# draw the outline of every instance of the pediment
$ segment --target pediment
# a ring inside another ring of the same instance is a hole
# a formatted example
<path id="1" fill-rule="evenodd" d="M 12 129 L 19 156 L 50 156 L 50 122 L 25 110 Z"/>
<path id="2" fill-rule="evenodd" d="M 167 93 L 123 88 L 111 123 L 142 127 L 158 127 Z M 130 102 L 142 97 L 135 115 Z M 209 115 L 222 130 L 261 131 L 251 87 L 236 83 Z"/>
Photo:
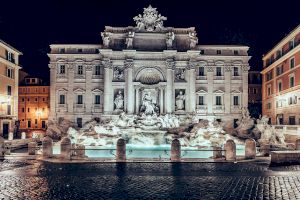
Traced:
<path id="1" fill-rule="evenodd" d="M 240 94 L 242 92 L 238 90 L 232 90 L 231 93 L 234 94 Z"/>
<path id="2" fill-rule="evenodd" d="M 102 94 L 103 92 L 101 89 L 97 88 L 96 88 L 92 90 L 92 93 L 95 93 Z"/>
<path id="3" fill-rule="evenodd" d="M 223 94 L 225 92 L 222 90 L 215 90 L 214 93 L 217 94 Z"/>
<path id="4" fill-rule="evenodd" d="M 242 61 L 238 60 L 236 60 L 231 63 L 235 66 L 239 66 L 242 65 Z"/>
<path id="5" fill-rule="evenodd" d="M 202 89 L 199 90 L 195 93 L 198 94 L 206 94 L 208 92 Z"/>
<path id="6" fill-rule="evenodd" d="M 61 92 L 66 92 L 69 91 L 65 88 L 60 88 L 56 91 Z"/>
<path id="7" fill-rule="evenodd" d="M 219 60 L 215 62 L 215 65 L 220 65 L 218 66 L 223 65 L 226 63 L 223 61 L 222 61 Z"/>
<path id="8" fill-rule="evenodd" d="M 72 91 L 75 93 L 85 93 L 85 90 L 81 88 L 77 88 Z"/>

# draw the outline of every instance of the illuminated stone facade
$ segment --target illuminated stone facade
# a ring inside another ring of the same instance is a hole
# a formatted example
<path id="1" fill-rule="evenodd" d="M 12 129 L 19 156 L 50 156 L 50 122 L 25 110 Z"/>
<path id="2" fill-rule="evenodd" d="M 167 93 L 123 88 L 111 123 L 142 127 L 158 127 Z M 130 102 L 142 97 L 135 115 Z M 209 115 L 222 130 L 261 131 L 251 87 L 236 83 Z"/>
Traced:
<path id="1" fill-rule="evenodd" d="M 241 118 L 241 108 L 248 106 L 248 76 L 249 64 L 248 47 L 244 46 L 216 45 L 198 45 L 197 34 L 194 27 L 183 28 L 163 27 L 163 21 L 167 20 L 157 12 L 155 8 L 149 7 L 144 9 L 144 13 L 134 18 L 137 26 L 119 27 L 106 26 L 101 35 L 103 44 L 95 45 L 56 44 L 50 45 L 51 51 L 48 55 L 50 59 L 49 65 L 51 75 L 50 88 L 51 104 L 50 118 L 56 120 L 64 118 L 72 120 L 80 125 L 94 117 L 113 117 L 124 111 L 130 115 L 157 115 L 171 113 L 181 116 L 189 114 L 198 114 L 200 119 L 211 118 L 230 121 Z"/>
<path id="2" fill-rule="evenodd" d="M 299 125 L 300 123 L 300 44 L 300 24 L 284 38 L 271 50 L 263 56 L 264 68 L 261 73 L 263 77 L 262 92 L 262 108 L 263 114 L 269 116 L 272 124 Z"/>
<path id="3" fill-rule="evenodd" d="M 9 132 L 15 132 L 15 122 L 17 121 L 18 113 L 18 82 L 19 80 L 18 75 L 20 67 L 19 64 L 19 57 L 22 53 L 0 39 L 0 135 L 7 139 Z"/>

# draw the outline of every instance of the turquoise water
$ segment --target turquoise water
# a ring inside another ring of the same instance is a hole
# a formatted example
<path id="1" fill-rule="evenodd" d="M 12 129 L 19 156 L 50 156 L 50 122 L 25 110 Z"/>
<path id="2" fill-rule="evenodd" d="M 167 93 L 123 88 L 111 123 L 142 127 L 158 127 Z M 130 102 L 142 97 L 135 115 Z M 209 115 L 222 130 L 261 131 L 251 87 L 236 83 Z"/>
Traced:
<path id="1" fill-rule="evenodd" d="M 164 158 L 170 158 L 170 149 L 171 149 L 170 145 L 150 146 L 143 146 L 129 145 L 126 146 L 126 157 L 129 158 L 159 158 L 157 159 Z M 85 155 L 91 158 L 115 158 L 116 150 L 115 146 L 98 147 L 92 146 L 86 146 Z M 209 158 L 213 156 L 213 152 L 211 147 L 199 149 L 195 147 L 181 147 L 181 158 Z M 245 156 L 245 149 L 244 145 L 237 145 L 237 156 Z M 60 154 L 60 146 L 56 144 L 53 148 L 53 154 Z"/>

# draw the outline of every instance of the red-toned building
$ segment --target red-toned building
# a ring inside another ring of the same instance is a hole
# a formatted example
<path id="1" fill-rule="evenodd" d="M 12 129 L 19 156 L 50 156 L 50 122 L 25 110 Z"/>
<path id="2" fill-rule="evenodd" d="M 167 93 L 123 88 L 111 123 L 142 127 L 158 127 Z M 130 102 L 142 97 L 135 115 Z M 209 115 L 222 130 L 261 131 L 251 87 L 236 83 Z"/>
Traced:
<path id="1" fill-rule="evenodd" d="M 270 117 L 270 122 L 273 124 L 298 125 L 300 124 L 300 44 L 300 25 L 299 25 L 284 38 L 271 50 L 265 55 L 263 57 L 264 68 L 261 73 L 263 78 L 262 85 L 262 114 Z"/>

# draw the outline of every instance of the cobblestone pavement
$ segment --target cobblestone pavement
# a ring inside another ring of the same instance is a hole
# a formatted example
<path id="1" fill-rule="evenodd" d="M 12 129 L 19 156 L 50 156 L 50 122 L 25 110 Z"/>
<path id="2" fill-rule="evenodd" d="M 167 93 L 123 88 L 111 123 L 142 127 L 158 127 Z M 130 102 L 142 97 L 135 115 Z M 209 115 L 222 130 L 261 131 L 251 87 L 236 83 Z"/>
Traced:
<path id="1" fill-rule="evenodd" d="M 269 200 L 278 199 L 300 199 L 300 165 L 281 167 L 269 167 L 267 162 L 253 163 L 183 163 L 179 164 L 171 163 L 101 163 L 67 164 L 41 163 L 37 161 L 19 161 L 7 160 L 0 163 L 0 199 L 116 199 L 202 199 L 206 200 L 213 199 L 265 199 Z"/>

